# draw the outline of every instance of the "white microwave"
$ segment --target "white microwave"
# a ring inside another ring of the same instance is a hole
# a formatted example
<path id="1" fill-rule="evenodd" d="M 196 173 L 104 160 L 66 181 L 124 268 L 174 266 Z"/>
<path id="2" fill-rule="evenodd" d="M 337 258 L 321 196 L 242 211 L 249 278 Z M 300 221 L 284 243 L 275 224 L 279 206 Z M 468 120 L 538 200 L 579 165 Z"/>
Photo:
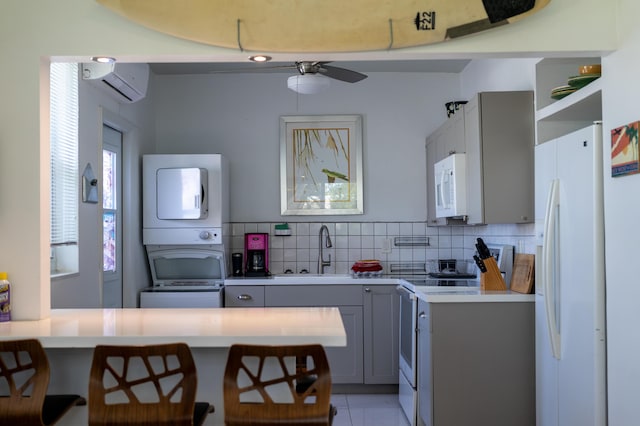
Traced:
<path id="1" fill-rule="evenodd" d="M 436 211 L 436 217 L 458 217 L 467 215 L 466 196 L 466 174 L 465 153 L 455 153 L 435 163 L 434 168 L 435 201 Z"/>

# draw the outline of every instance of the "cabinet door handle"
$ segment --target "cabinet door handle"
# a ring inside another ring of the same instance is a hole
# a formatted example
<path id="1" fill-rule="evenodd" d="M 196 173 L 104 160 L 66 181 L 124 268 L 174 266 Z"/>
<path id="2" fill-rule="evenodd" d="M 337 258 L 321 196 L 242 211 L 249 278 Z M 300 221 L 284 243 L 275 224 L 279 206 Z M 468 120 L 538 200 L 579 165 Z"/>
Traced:
<path id="1" fill-rule="evenodd" d="M 252 300 L 252 297 L 250 295 L 246 294 L 240 294 L 242 295 L 238 295 L 237 298 L 239 300 L 245 301 Z"/>
<path id="2" fill-rule="evenodd" d="M 369 287 L 365 287 L 364 290 L 364 291 L 368 293 L 372 291 L 371 290 Z"/>
<path id="3" fill-rule="evenodd" d="M 423 319 L 427 317 L 427 316 L 425 312 L 421 312 L 418 314 L 419 318 Z"/>

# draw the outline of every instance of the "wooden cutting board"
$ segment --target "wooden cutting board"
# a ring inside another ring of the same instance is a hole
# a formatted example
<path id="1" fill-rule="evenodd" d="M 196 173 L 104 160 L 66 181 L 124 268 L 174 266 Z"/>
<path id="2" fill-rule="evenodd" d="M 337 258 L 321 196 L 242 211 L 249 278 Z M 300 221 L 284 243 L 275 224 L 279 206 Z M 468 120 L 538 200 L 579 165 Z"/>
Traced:
<path id="1" fill-rule="evenodd" d="M 379 50 L 429 44 L 467 35 L 514 22 L 539 11 L 552 0 L 293 0 L 96 0 L 97 2 L 139 24 L 167 34 L 203 43 L 244 50 L 279 52 L 333 52 Z"/>
<path id="2" fill-rule="evenodd" d="M 535 262 L 533 254 L 516 254 L 514 257 L 514 264 L 511 281 L 510 289 L 519 293 L 528 294 L 532 293 L 535 276 L 534 270 Z"/>

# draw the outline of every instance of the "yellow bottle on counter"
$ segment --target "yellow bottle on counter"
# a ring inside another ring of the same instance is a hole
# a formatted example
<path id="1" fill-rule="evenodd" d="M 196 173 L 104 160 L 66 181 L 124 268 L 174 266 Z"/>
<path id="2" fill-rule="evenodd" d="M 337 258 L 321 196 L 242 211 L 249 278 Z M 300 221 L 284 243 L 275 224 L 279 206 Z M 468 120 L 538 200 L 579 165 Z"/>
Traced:
<path id="1" fill-rule="evenodd" d="M 10 284 L 8 280 L 8 274 L 5 272 L 0 272 L 0 322 L 6 322 L 11 320 L 11 307 L 10 288 Z"/>

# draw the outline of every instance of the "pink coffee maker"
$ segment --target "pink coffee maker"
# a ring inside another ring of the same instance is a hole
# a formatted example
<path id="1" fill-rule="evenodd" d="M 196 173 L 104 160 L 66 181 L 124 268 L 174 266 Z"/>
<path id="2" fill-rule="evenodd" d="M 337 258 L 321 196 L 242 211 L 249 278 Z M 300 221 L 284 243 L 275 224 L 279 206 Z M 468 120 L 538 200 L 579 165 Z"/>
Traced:
<path id="1" fill-rule="evenodd" d="M 245 264 L 245 276 L 262 276 L 269 275 L 268 266 L 268 233 L 246 233 L 245 236 L 244 247 L 246 263 Z"/>

